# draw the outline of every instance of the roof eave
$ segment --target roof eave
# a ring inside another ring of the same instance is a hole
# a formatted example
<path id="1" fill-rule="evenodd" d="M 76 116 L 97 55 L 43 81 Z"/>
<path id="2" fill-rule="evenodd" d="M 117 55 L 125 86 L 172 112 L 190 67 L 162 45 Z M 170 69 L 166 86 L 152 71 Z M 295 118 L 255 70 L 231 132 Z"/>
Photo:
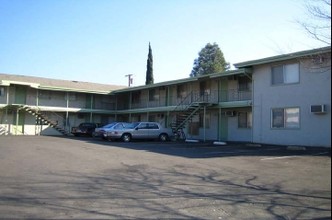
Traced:
<path id="1" fill-rule="evenodd" d="M 169 81 L 158 83 L 153 84 L 127 88 L 113 91 L 113 94 L 117 93 L 121 93 L 134 91 L 138 91 L 144 89 L 150 89 L 158 87 L 175 85 L 179 85 L 179 84 L 192 82 L 197 81 L 208 78 L 217 78 L 230 76 L 234 75 L 245 74 L 251 73 L 251 72 L 250 68 L 246 68 L 242 69 L 232 70 L 222 72 L 220 73 L 216 73 L 194 77 L 186 78 L 177 80 Z"/>
<path id="2" fill-rule="evenodd" d="M 331 46 L 326 47 L 309 50 L 292 53 L 275 56 L 266 58 L 249 61 L 234 64 L 234 65 L 237 68 L 249 67 L 257 65 L 261 65 L 263 64 L 276 62 L 283 61 L 291 59 L 294 59 L 306 56 L 312 55 L 316 55 L 318 54 L 331 52 Z"/>

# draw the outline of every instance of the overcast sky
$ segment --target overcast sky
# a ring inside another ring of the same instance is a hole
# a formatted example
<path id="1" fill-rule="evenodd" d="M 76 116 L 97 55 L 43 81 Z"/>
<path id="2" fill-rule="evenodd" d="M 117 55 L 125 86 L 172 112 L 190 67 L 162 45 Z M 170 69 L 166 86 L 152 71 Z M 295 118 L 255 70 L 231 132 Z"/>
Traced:
<path id="1" fill-rule="evenodd" d="M 193 64 L 194 59 L 198 57 L 199 51 L 208 43 L 217 43 L 221 49 L 227 62 L 232 64 L 281 54 L 327 46 L 312 39 L 295 21 L 308 19 L 304 6 L 304 0 L 188 0 L 0 0 L 0 72 L 23 75 L 38 76 L 59 79 L 93 82 L 106 84 L 127 85 L 126 74 L 133 74 L 134 81 L 133 86 L 144 85 L 149 41 L 152 46 L 154 82 L 161 82 L 189 77 Z"/>

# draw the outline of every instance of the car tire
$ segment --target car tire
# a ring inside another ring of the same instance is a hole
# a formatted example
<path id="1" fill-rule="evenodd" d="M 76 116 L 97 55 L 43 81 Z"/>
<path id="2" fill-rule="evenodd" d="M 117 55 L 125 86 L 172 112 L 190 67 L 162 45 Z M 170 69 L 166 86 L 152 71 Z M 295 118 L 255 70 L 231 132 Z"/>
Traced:
<path id="1" fill-rule="evenodd" d="M 127 134 L 123 134 L 121 138 L 123 142 L 130 142 L 132 137 L 131 136 L 130 134 L 126 133 Z"/>
<path id="2" fill-rule="evenodd" d="M 169 140 L 169 138 L 167 134 L 160 134 L 159 136 L 159 140 L 163 142 L 165 142 Z"/>

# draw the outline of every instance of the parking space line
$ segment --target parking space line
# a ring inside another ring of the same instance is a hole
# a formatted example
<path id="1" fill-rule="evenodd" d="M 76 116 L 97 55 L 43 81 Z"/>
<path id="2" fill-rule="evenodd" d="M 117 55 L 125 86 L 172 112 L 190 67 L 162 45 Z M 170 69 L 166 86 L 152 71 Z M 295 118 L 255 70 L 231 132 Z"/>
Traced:
<path id="1" fill-rule="evenodd" d="M 291 156 L 288 156 L 274 157 L 263 158 L 259 160 L 269 160 L 280 159 L 284 159 L 298 157 L 303 156 L 301 155 L 295 155 Z"/>
<path id="2" fill-rule="evenodd" d="M 244 153 L 253 152 L 251 151 L 247 151 L 249 150 L 245 151 L 222 151 L 208 152 L 204 153 L 207 154 L 233 154 L 240 153 Z"/>
<path id="3" fill-rule="evenodd" d="M 270 157 L 259 159 L 262 160 L 267 160 L 282 159 L 292 158 L 299 157 L 312 156 L 316 156 L 328 154 L 328 152 L 323 152 L 319 153 L 306 155 L 298 155 L 286 156 L 274 157 Z"/>

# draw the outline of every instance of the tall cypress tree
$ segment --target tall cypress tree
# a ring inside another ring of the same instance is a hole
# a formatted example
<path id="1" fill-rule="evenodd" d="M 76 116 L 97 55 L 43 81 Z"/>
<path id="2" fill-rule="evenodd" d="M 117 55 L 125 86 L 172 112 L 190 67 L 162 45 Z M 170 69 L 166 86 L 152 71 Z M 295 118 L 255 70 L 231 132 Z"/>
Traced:
<path id="1" fill-rule="evenodd" d="M 154 82 L 153 73 L 153 61 L 152 50 L 150 45 L 150 41 L 149 44 L 149 50 L 147 62 L 146 80 L 146 85 L 151 84 L 155 83 Z"/>

